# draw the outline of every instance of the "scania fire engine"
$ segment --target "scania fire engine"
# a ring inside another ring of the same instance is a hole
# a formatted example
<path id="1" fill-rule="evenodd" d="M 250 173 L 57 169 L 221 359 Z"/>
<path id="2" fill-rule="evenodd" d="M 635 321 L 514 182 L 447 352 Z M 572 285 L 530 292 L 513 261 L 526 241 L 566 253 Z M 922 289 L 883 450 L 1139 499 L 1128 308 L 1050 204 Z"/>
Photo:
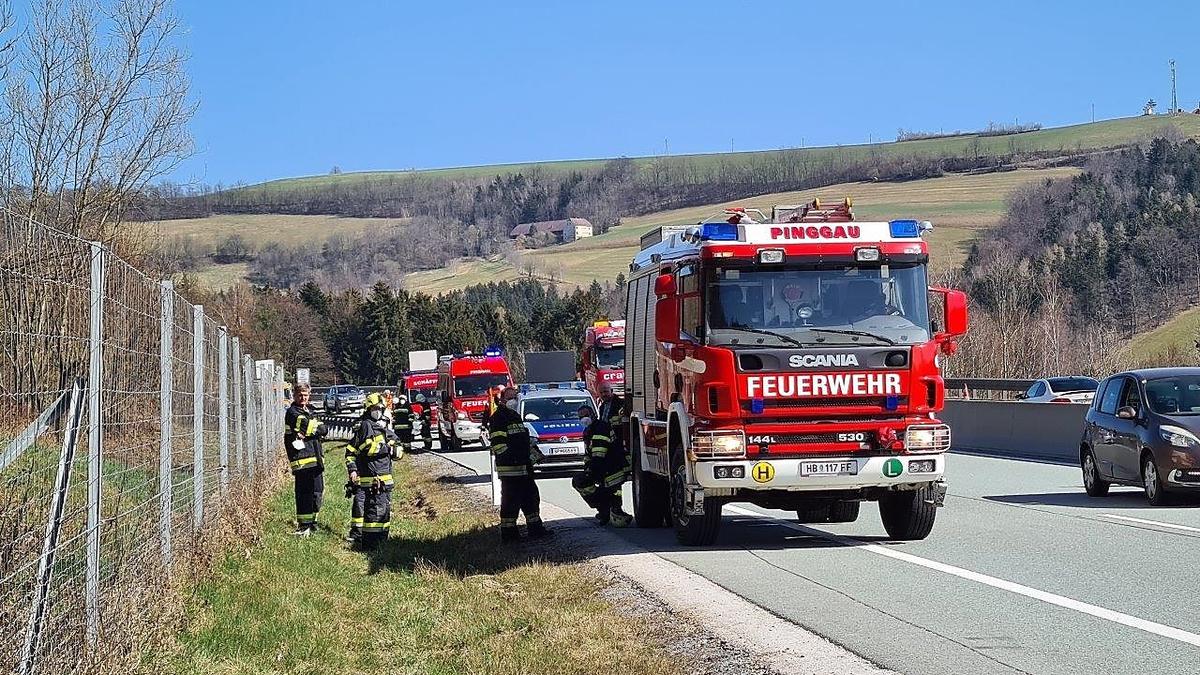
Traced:
<path id="1" fill-rule="evenodd" d="M 849 198 L 841 203 L 775 207 L 769 217 L 756 209 L 731 209 L 718 219 L 649 243 L 632 261 L 626 308 L 626 395 L 629 405 L 635 512 L 640 527 L 673 526 L 682 544 L 703 545 L 715 540 L 724 503 L 737 501 L 796 512 L 800 522 L 849 522 L 857 519 L 861 501 L 877 501 L 886 532 L 897 540 L 922 539 L 928 535 L 945 494 L 945 453 L 950 447 L 950 428 L 937 418 L 945 400 L 939 353 L 950 355 L 967 328 L 966 297 L 961 291 L 927 287 L 928 248 L 921 235 L 933 226 L 914 220 L 854 222 Z M 929 295 L 940 295 L 943 317 L 930 319 Z"/>
<path id="2" fill-rule="evenodd" d="M 580 356 L 579 378 L 586 382 L 587 388 L 594 398 L 599 399 L 602 384 L 610 384 L 618 397 L 624 394 L 625 320 L 612 321 L 600 320 L 585 328 L 583 346 Z"/>
<path id="3" fill-rule="evenodd" d="M 489 404 L 488 399 L 491 392 L 497 387 L 507 387 L 513 384 L 508 365 L 498 348 L 488 348 L 483 355 L 466 354 L 441 357 L 438 367 L 438 388 L 441 392 L 442 400 L 439 419 L 441 437 L 449 450 L 456 451 L 461 449 L 464 442 L 483 441 L 482 417 Z"/>

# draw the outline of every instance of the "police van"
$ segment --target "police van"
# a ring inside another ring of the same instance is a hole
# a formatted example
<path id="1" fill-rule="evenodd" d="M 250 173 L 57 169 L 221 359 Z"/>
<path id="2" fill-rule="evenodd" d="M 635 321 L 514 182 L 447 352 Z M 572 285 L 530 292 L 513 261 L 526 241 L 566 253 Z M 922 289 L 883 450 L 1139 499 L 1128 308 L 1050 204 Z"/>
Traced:
<path id="1" fill-rule="evenodd" d="M 531 442 L 536 446 L 543 458 L 535 467 L 536 471 L 550 472 L 582 470 L 584 466 L 584 426 L 577 415 L 580 406 L 588 406 L 596 415 L 596 406 L 583 381 L 521 384 L 518 389 L 518 411 L 530 433 Z"/>

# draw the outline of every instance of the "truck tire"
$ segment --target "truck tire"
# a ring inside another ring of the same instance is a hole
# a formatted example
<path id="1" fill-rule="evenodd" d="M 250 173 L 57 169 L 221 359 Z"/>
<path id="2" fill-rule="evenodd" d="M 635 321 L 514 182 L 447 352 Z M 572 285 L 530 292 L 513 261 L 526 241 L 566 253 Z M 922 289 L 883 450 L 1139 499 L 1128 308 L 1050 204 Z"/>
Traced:
<path id="1" fill-rule="evenodd" d="M 796 510 L 797 522 L 802 524 L 823 523 L 828 522 L 830 517 L 831 507 L 831 503 L 822 503 L 807 506 Z"/>
<path id="2" fill-rule="evenodd" d="M 667 481 L 658 476 L 645 471 L 641 466 L 640 458 L 634 462 L 633 489 L 634 513 L 636 523 L 639 528 L 654 528 L 663 527 L 668 524 L 669 512 L 669 490 Z"/>
<path id="3" fill-rule="evenodd" d="M 838 500 L 831 504 L 829 510 L 829 522 L 834 523 L 848 523 L 857 521 L 860 511 L 861 502 L 853 500 Z"/>
<path id="4" fill-rule="evenodd" d="M 670 483 L 670 519 L 676 533 L 678 542 L 686 546 L 707 546 L 713 544 L 720 529 L 722 504 L 719 499 L 711 497 L 704 498 L 703 514 L 693 515 L 687 514 L 684 507 L 686 476 L 682 450 L 672 450 L 672 477 Z"/>
<path id="5" fill-rule="evenodd" d="M 923 540 L 929 535 L 934 525 L 937 508 L 933 503 L 933 495 L 930 487 L 923 487 L 914 491 L 902 491 L 884 496 L 879 502 L 879 510 L 885 530 L 892 539 L 904 541 Z"/>

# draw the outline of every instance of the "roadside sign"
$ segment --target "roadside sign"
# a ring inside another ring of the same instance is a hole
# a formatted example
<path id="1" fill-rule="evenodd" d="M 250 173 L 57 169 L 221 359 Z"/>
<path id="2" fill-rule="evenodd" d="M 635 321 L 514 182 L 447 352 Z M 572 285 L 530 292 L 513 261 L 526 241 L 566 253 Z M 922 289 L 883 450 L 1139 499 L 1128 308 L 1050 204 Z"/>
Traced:
<path id="1" fill-rule="evenodd" d="M 310 368 L 297 368 L 296 373 L 296 384 L 310 384 Z"/>

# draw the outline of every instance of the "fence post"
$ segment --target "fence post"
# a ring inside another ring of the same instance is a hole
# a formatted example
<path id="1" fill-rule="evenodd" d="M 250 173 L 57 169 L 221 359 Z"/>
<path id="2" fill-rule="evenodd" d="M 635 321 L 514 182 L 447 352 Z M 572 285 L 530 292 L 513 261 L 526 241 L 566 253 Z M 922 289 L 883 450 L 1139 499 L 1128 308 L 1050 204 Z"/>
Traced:
<path id="1" fill-rule="evenodd" d="M 220 493 L 223 499 L 227 497 L 229 484 L 229 464 L 228 365 L 228 328 L 221 325 L 218 330 L 218 366 L 219 370 L 218 381 L 219 433 Z"/>
<path id="2" fill-rule="evenodd" d="M 88 434 L 89 438 L 88 483 L 87 550 L 85 596 L 87 636 L 90 645 L 94 646 L 97 638 L 100 612 L 99 595 L 101 524 L 102 427 L 103 337 L 105 250 L 99 242 L 90 242 L 90 320 L 88 388 Z"/>
<path id="3" fill-rule="evenodd" d="M 246 459 L 248 475 L 252 478 L 255 474 L 256 467 L 258 431 L 255 423 L 256 417 L 254 401 L 254 382 L 252 368 L 252 357 L 248 354 L 243 356 L 243 373 L 245 400 L 245 415 Z"/>
<path id="4" fill-rule="evenodd" d="M 29 623 L 27 627 L 25 645 L 19 671 L 20 675 L 32 675 L 40 645 L 41 632 L 43 628 L 63 515 L 67 501 L 71 474 L 79 432 L 82 412 L 83 384 L 80 378 L 72 384 L 66 427 L 63 434 L 63 440 L 55 483 L 55 489 L 48 519 L 46 533 L 39 562 L 34 600 L 31 604 Z"/>
<path id="5" fill-rule="evenodd" d="M 242 391 L 242 360 L 240 338 L 232 337 L 232 363 L 233 387 L 232 391 L 233 401 L 233 411 L 235 446 L 234 451 L 236 463 L 236 472 L 243 477 L 248 472 L 244 458 L 245 454 L 244 429 Z"/>
<path id="6" fill-rule="evenodd" d="M 173 410 L 173 366 L 174 290 L 172 280 L 163 280 L 160 285 L 160 417 L 159 485 L 160 503 L 159 529 L 161 554 L 165 568 L 170 573 L 172 557 L 171 524 L 173 509 L 173 446 L 172 442 Z"/>
<path id="7" fill-rule="evenodd" d="M 271 410 L 269 398 L 271 372 L 256 373 L 259 378 L 259 388 L 260 426 L 261 440 L 259 461 L 266 466 L 269 431 L 271 416 Z"/>
<path id="8" fill-rule="evenodd" d="M 204 514 L 204 384 L 204 342 L 205 344 L 203 306 L 196 304 L 193 308 L 193 450 L 193 495 L 194 527 L 197 532 L 202 531 Z"/>

